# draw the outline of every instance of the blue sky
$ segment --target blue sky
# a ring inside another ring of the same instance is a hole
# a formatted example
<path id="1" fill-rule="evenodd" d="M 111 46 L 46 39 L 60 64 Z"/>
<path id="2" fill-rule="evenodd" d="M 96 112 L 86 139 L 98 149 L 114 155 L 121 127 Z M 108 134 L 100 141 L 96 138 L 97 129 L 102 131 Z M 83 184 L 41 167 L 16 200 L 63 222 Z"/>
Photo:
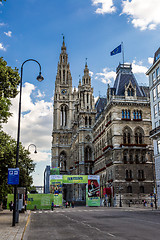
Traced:
<path id="1" fill-rule="evenodd" d="M 125 62 L 132 63 L 133 69 L 138 82 L 144 85 L 148 85 L 148 80 L 145 73 L 152 63 L 154 52 L 159 48 L 160 38 L 160 13 L 159 15 L 160 4 L 160 0 L 53 0 L 17 0 L 11 1 L 8 0 L 0 5 L 0 53 L 10 66 L 20 68 L 23 61 L 29 58 L 33 58 L 39 61 L 42 67 L 42 73 L 45 79 L 41 84 L 35 80 L 39 71 L 38 66 L 34 63 L 26 63 L 24 67 L 22 109 L 21 140 L 25 147 L 32 143 L 36 144 L 38 152 L 37 155 L 31 154 L 31 156 L 37 164 L 35 173 L 33 175 L 35 185 L 43 185 L 43 173 L 45 165 L 50 164 L 52 123 L 52 111 L 54 87 L 58 61 L 62 43 L 62 32 L 65 36 L 65 40 L 69 57 L 70 66 L 73 82 L 73 87 L 78 85 L 79 75 L 82 77 L 86 57 L 92 78 L 92 85 L 94 89 L 94 95 L 96 98 L 99 94 L 103 96 L 106 94 L 108 82 L 112 87 L 114 81 L 116 68 L 122 60 L 122 53 L 111 57 L 109 53 L 123 41 L 124 45 Z M 12 108 L 13 116 L 8 123 L 4 125 L 4 130 L 15 138 L 17 133 L 17 119 L 18 99 L 14 99 Z M 32 147 L 29 151 L 33 152 Z"/>

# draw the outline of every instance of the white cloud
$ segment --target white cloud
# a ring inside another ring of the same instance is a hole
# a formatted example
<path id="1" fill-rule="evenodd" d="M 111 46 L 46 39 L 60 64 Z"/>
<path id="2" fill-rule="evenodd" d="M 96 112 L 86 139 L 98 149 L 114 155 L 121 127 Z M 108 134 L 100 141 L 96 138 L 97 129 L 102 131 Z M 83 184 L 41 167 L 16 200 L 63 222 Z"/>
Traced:
<path id="1" fill-rule="evenodd" d="M 95 12 L 98 14 L 102 14 L 111 13 L 115 12 L 116 10 L 115 6 L 113 4 L 113 0 L 92 0 L 92 4 L 95 6 L 97 6 L 101 5 L 101 7 L 98 7 Z"/>
<path id="2" fill-rule="evenodd" d="M 114 80 L 116 76 L 116 72 L 112 71 L 111 72 L 109 68 L 104 68 L 102 71 L 102 72 L 94 74 L 96 75 L 95 79 L 98 80 L 99 80 L 103 83 L 106 84 L 110 83 L 113 78 Z"/>
<path id="3" fill-rule="evenodd" d="M 92 77 L 94 74 L 92 71 L 89 71 L 90 76 Z"/>
<path id="4" fill-rule="evenodd" d="M 27 149 L 31 143 L 36 145 L 38 154 L 33 154 L 33 160 L 37 162 L 46 161 L 50 159 L 51 142 L 52 126 L 52 116 L 53 112 L 52 107 L 52 102 L 45 102 L 44 100 L 33 102 L 31 95 L 36 89 L 34 85 L 26 82 L 22 90 L 22 106 L 21 127 L 20 140 Z M 5 131 L 15 139 L 17 138 L 17 133 L 18 113 L 18 109 L 19 95 L 14 99 L 12 101 L 11 112 L 14 114 L 9 119 L 8 123 L 3 125 L 4 132 Z"/>
<path id="5" fill-rule="evenodd" d="M 137 63 L 135 62 L 137 61 L 133 60 L 132 67 L 132 69 L 133 73 L 138 74 L 145 74 L 147 72 L 148 68 L 145 66 L 143 66 L 141 61 Z"/>
<path id="6" fill-rule="evenodd" d="M 2 27 L 6 25 L 6 24 L 2 22 L 1 24 L 0 22 L 0 27 Z"/>
<path id="7" fill-rule="evenodd" d="M 10 31 L 6 32 L 3 33 L 7 36 L 10 37 L 12 36 L 12 32 Z"/>
<path id="8" fill-rule="evenodd" d="M 125 14 L 129 15 L 132 23 L 135 28 L 140 28 L 140 30 L 145 30 L 147 29 L 152 30 L 156 29 L 156 27 L 159 23 L 160 25 L 160 16 L 159 12 L 160 6 L 160 1 L 158 0 L 145 0 L 147 1 L 141 0 L 122 0 L 122 13 Z"/>
<path id="9" fill-rule="evenodd" d="M 0 43 L 0 50 L 6 51 L 6 48 L 2 45 L 4 44 Z"/>
<path id="10" fill-rule="evenodd" d="M 148 63 L 150 64 L 154 64 L 153 63 L 154 58 L 150 57 L 148 59 Z"/>
<path id="11" fill-rule="evenodd" d="M 41 94 L 40 90 L 38 90 L 38 94 L 37 97 L 40 98 L 45 97 L 45 93 L 44 92 L 42 93 Z"/>

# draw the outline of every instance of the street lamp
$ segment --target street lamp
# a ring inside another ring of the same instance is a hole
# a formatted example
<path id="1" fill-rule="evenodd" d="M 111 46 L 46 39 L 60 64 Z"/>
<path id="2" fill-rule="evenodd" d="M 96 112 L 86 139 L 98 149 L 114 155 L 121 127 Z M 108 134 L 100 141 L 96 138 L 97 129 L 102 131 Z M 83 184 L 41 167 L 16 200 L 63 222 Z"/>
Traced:
<path id="1" fill-rule="evenodd" d="M 123 207 L 122 206 L 121 194 L 121 190 L 123 190 L 123 189 L 120 185 L 119 187 L 120 198 L 119 207 Z"/>
<path id="2" fill-rule="evenodd" d="M 154 166 L 153 160 L 152 149 L 148 149 L 151 151 L 147 153 L 149 154 L 147 155 L 150 155 L 151 156 L 152 168 L 153 185 L 154 185 L 153 188 L 153 192 L 155 207 L 156 210 L 157 208 L 157 203 L 156 199 L 157 201 L 156 196 L 156 183 L 155 179 Z M 151 204 L 152 202 L 152 192 L 151 194 Z"/>
<path id="3" fill-rule="evenodd" d="M 31 61 L 36 62 L 39 66 L 40 69 L 39 74 L 37 77 L 37 80 L 41 82 L 42 81 L 44 80 L 43 76 L 41 74 L 41 66 L 39 62 L 33 59 L 28 59 L 22 63 L 21 68 L 21 72 L 20 85 L 20 89 L 19 106 L 18 123 L 17 139 L 17 143 L 16 158 L 16 168 L 18 167 L 19 153 L 19 147 L 20 131 L 20 127 L 21 111 L 21 104 L 22 88 L 22 81 L 23 71 L 23 67 L 25 63 Z M 16 196 L 17 194 L 17 185 L 15 185 L 14 188 L 14 204 L 13 215 L 13 219 L 12 226 L 15 226 L 15 223 L 18 222 L 18 217 L 17 200 Z M 16 215 L 17 217 L 17 222 L 16 219 Z"/>
<path id="4" fill-rule="evenodd" d="M 32 146 L 36 147 L 35 148 L 34 154 L 35 153 L 36 154 L 37 153 L 36 146 L 35 144 L 31 144 L 28 146 L 28 150 L 29 152 L 29 147 Z"/>

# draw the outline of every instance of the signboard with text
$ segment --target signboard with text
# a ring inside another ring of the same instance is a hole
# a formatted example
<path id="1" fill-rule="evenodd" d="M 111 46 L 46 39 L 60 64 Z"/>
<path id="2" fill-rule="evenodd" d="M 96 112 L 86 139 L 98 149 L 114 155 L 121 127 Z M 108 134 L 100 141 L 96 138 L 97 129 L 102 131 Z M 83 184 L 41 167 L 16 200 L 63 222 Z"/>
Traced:
<path id="1" fill-rule="evenodd" d="M 11 185 L 18 185 L 19 183 L 19 168 L 8 168 L 8 184 Z"/>

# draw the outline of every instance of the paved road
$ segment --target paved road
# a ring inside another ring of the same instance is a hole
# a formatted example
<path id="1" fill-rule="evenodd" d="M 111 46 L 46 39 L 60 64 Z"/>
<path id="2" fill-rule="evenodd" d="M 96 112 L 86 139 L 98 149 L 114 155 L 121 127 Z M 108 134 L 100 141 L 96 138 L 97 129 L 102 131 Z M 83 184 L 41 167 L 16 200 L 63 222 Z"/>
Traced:
<path id="1" fill-rule="evenodd" d="M 26 231 L 24 240 L 49 240 L 53 239 L 58 240 L 100 240 L 104 239 L 111 240 L 153 240 L 160 240 L 160 211 L 143 210 L 137 209 L 111 208 L 102 208 L 76 207 L 78 208 L 56 209 L 53 211 L 36 211 L 31 213 L 30 223 Z"/>

